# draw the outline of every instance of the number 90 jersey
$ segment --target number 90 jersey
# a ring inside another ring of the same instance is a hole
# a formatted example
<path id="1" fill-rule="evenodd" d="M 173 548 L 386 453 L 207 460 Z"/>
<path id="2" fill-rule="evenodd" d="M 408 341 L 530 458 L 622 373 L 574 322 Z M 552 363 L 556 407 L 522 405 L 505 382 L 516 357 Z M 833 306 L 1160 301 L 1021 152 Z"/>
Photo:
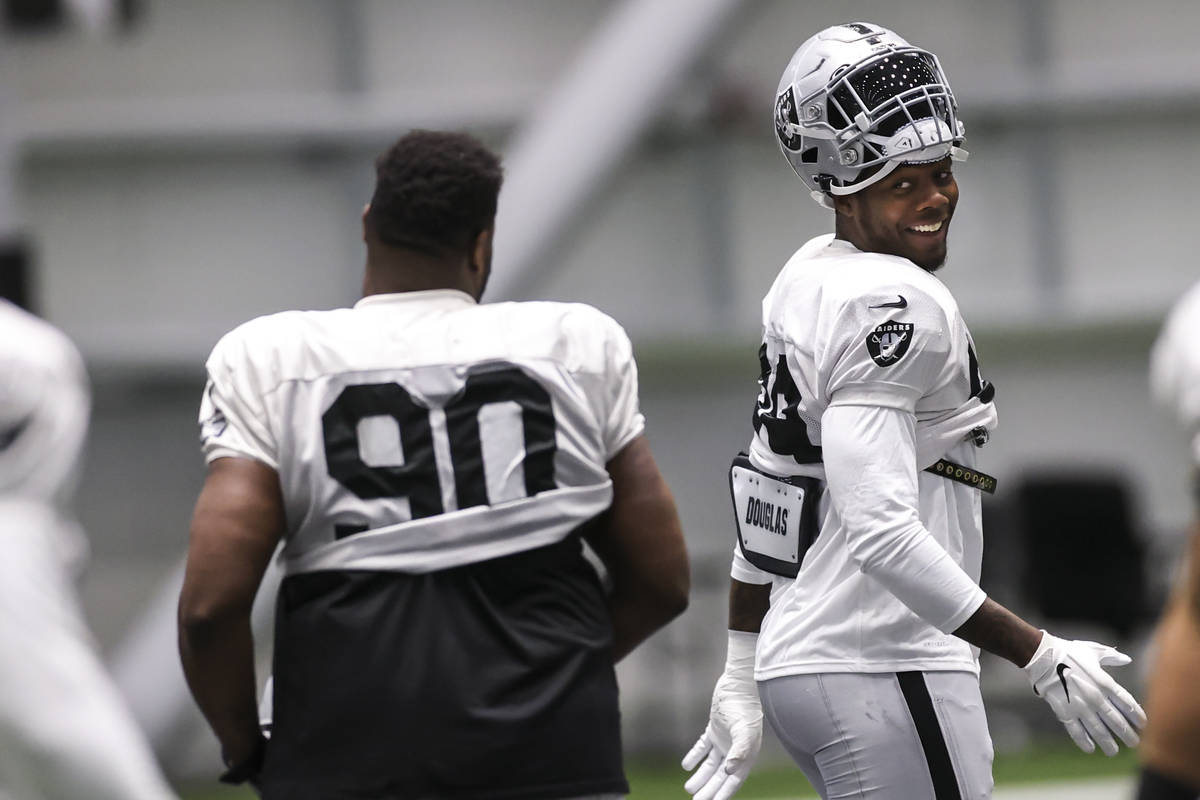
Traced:
<path id="1" fill-rule="evenodd" d="M 617 322 L 587 305 L 542 302 L 479 304 L 455 289 L 368 296 L 349 309 L 281 313 L 251 320 L 220 339 L 207 363 L 208 381 L 200 411 L 202 448 L 208 461 L 227 456 L 253 458 L 279 473 L 288 525 L 282 560 L 287 575 L 330 569 L 357 569 L 423 573 L 488 560 L 554 543 L 611 505 L 612 489 L 605 464 L 644 429 L 638 406 L 636 368 L 628 338 Z"/>

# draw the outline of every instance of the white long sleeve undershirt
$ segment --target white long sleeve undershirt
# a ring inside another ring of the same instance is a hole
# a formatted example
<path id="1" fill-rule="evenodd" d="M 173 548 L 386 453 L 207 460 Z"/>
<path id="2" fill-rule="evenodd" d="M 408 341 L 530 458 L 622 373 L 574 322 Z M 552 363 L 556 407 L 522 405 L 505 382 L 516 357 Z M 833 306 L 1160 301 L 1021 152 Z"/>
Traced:
<path id="1" fill-rule="evenodd" d="M 982 604 L 986 594 L 923 525 L 919 516 L 914 416 L 906 411 L 878 406 L 833 404 L 822 415 L 822 451 L 830 499 L 845 528 L 847 548 L 863 573 L 873 578 L 923 619 L 947 634 L 961 626 Z"/>

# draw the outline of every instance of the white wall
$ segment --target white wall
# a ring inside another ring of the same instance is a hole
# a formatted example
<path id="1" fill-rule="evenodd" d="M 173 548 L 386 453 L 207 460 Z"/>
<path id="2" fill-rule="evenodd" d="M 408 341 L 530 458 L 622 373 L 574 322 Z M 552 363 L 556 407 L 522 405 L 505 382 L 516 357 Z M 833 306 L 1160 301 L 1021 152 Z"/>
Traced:
<path id="1" fill-rule="evenodd" d="M 1189 262 L 1188 187 L 1200 174 L 1191 134 L 1200 111 L 1200 70 L 1186 36 L 1157 34 L 1200 23 L 1200 9 L 1188 3 L 1105 4 L 1104 13 L 1087 13 L 1074 2 L 1045 3 L 1050 70 L 1029 77 L 1022 5 L 925 0 L 900 7 L 880 2 L 751 2 L 677 101 L 663 108 L 664 129 L 634 152 L 606 184 L 543 273 L 535 295 L 589 300 L 610 310 L 641 338 L 727 328 L 722 306 L 732 309 L 735 329 L 754 330 L 756 301 L 780 263 L 804 238 L 828 228 L 829 214 L 813 205 L 777 153 L 769 116 L 771 94 L 783 64 L 806 33 L 839 20 L 862 18 L 890 24 L 914 41 L 938 50 L 961 99 L 972 159 L 957 168 L 964 193 L 951 238 L 954 289 L 975 326 L 1021 325 L 1049 317 L 1070 321 L 1156 317 L 1199 272 Z M 245 316 L 291 306 L 320 307 L 352 300 L 358 266 L 357 213 L 370 189 L 370 159 L 386 140 L 359 136 L 315 150 L 281 133 L 274 149 L 269 134 L 247 146 L 234 137 L 189 143 L 114 133 L 102 125 L 104 98 L 121 98 L 120 113 L 135 119 L 161 105 L 165 117 L 189 102 L 246 128 L 281 104 L 325 101 L 348 83 L 367 104 L 376 100 L 424 120 L 439 101 L 455 113 L 476 105 L 489 109 L 487 136 L 502 147 L 510 127 L 544 95 L 612 4 L 600 2 L 354 2 L 349 19 L 329 2 L 190 3 L 162 0 L 149 6 L 144 24 L 125 40 L 37 39 L 0 47 L 0 74 L 26 99 L 20 108 L 36 131 L 20 182 L 25 217 L 41 244 L 46 312 L 79 338 L 98 362 L 150 360 L 194 364 L 220 332 Z M 1170 63 L 1164 82 L 1182 85 L 1183 100 L 1145 110 L 1124 88 L 1112 100 L 1055 115 L 1049 134 L 1030 138 L 1041 117 L 1004 111 L 1038 86 L 1062 86 L 1086 99 L 1088 82 L 1159 86 L 1152 68 Z M 1064 284 L 1059 301 L 1048 297 L 1039 274 L 1047 249 L 1037 236 L 1048 186 Z M 745 110 L 731 122 L 709 125 L 701 112 L 717 84 Z M 714 249 L 727 249 L 728 296 L 713 298 L 713 259 Z M 699 212 L 705 202 L 729 209 L 727 231 L 710 231 Z M 61 126 L 88 118 L 95 127 L 92 139 L 61 141 Z M 1033 147 L 1053 154 L 1051 174 L 1038 173 Z M 605 111 L 598 107 L 595 120 L 580 119 L 579 148 Z M 1151 75 L 1136 78 L 1142 59 Z M 131 305 L 144 311 L 131 325 Z"/>
<path id="2" fill-rule="evenodd" d="M 521 0 L 517 2 L 479 2 L 475 0 L 442 0 L 432 3 L 421 0 L 371 0 L 363 3 L 365 26 L 364 57 L 366 84 L 374 90 L 407 92 L 419 87 L 434 96 L 457 95 L 468 100 L 497 91 L 506 96 L 540 96 L 587 39 L 592 29 L 613 4 L 604 0 Z"/>
<path id="3" fill-rule="evenodd" d="M 343 167 L 286 154 L 274 157 L 67 159 L 30 166 L 25 177 L 26 197 L 40 263 L 38 278 L 44 313 L 68 332 L 92 360 L 101 363 L 199 365 L 221 334 L 248 318 L 288 308 L 325 308 L 353 302 L 361 282 L 361 255 L 356 246 L 359 220 L 347 191 Z"/>
<path id="4" fill-rule="evenodd" d="M 0 49 L 0 70 L 6 83 L 30 102 L 57 102 L 119 98 L 166 98 L 195 97 L 228 92 L 255 94 L 295 92 L 333 88 L 335 70 L 334 51 L 330 37 L 334 5 L 320 0 L 277 0 L 247 3 L 230 0 L 209 0 L 203 3 L 172 0 L 147 3 L 136 30 L 120 38 L 88 39 L 79 34 L 55 37 L 9 38 Z"/>

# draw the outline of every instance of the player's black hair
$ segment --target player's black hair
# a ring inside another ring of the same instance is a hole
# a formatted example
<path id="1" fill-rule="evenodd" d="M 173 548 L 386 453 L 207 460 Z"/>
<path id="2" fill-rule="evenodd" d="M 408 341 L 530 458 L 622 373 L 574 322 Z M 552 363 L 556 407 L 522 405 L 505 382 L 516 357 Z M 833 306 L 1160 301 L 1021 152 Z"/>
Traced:
<path id="1" fill-rule="evenodd" d="M 376 184 L 366 221 L 379 240 L 388 245 L 405 247 L 440 256 L 469 249 L 478 234 L 493 223 L 503 174 L 499 157 L 475 138 L 465 133 L 413 130 L 398 140 L 376 160 Z"/>

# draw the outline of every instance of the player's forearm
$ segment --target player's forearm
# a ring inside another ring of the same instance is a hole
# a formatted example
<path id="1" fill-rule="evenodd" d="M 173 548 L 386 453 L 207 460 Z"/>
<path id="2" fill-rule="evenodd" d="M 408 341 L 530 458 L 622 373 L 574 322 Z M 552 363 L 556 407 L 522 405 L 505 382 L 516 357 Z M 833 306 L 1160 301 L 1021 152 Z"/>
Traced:
<path id="1" fill-rule="evenodd" d="M 650 636 L 687 609 L 690 584 L 689 568 L 680 533 L 678 537 L 679 545 L 658 549 L 658 558 L 647 558 L 645 553 L 639 561 L 619 559 L 610 560 L 608 564 L 612 581 L 612 589 L 608 601 L 613 633 L 613 660 L 620 660 Z M 666 525 L 674 520 L 673 512 L 662 521 Z"/>
<path id="2" fill-rule="evenodd" d="M 850 405 L 830 407 L 822 417 L 823 452 L 829 494 L 843 526 L 850 555 L 864 573 L 878 582 L 920 617 L 943 632 L 953 632 L 980 605 L 985 595 L 974 580 L 924 526 L 918 510 L 919 496 L 915 449 L 915 416 L 892 408 Z"/>
<path id="3" fill-rule="evenodd" d="M 614 563 L 610 565 L 610 573 L 613 583 L 608 602 L 613 631 L 613 651 L 614 661 L 620 660 L 650 636 L 686 610 L 690 586 L 689 568 L 684 550 L 672 548 L 663 552 L 663 557 L 652 564 Z"/>
<path id="4" fill-rule="evenodd" d="M 219 618 L 189 615 L 186 609 L 180 609 L 179 646 L 184 673 L 193 696 L 221 744 L 223 755 L 227 763 L 236 764 L 249 757 L 260 744 L 261 733 L 258 725 L 253 643 L 249 614 Z"/>
<path id="5" fill-rule="evenodd" d="M 985 598 L 982 605 L 953 634 L 986 651 L 1004 658 L 1021 667 L 1025 666 L 1033 656 L 1042 637 L 1042 632 L 990 598 Z"/>
<path id="6" fill-rule="evenodd" d="M 771 584 L 751 584 L 732 578 L 729 595 L 729 630 L 756 633 L 760 632 L 762 621 L 769 609 Z"/>
<path id="7" fill-rule="evenodd" d="M 687 607 L 686 594 L 680 600 L 675 596 L 668 598 L 652 593 L 627 592 L 615 593 L 610 596 L 609 607 L 613 632 L 613 657 L 615 662 L 627 655 L 646 639 L 680 614 Z"/>
<path id="8" fill-rule="evenodd" d="M 221 743 L 227 764 L 238 764 L 257 751 L 262 742 L 258 727 L 253 642 L 250 618 L 255 597 L 270 558 L 284 528 L 282 497 L 276 471 L 262 462 L 240 457 L 221 457 L 212 462 L 193 515 L 186 568 L 178 608 L 180 654 L 189 687 Z"/>
<path id="9" fill-rule="evenodd" d="M 639 436 L 629 443 L 606 467 L 613 480 L 613 503 L 608 511 L 594 521 L 585 536 L 606 567 L 612 582 L 609 605 L 614 637 L 613 658 L 619 660 L 652 634 L 686 609 L 690 584 L 690 571 L 686 548 L 674 500 L 655 462 L 645 437 Z"/>

